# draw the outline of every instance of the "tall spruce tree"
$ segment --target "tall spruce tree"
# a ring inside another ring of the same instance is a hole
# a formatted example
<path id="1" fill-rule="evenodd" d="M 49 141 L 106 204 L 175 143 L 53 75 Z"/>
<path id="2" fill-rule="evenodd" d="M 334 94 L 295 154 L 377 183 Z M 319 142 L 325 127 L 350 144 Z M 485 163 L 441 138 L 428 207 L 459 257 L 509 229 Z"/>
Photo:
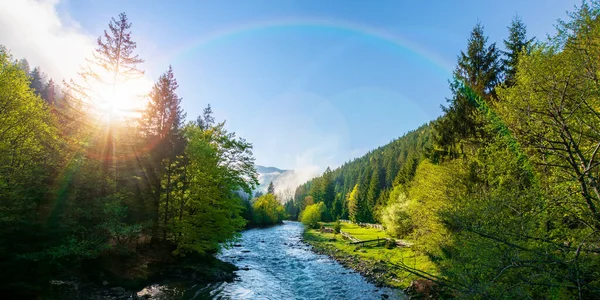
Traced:
<path id="1" fill-rule="evenodd" d="M 52 78 L 46 84 L 44 87 L 43 94 L 43 98 L 48 104 L 52 105 L 56 103 L 56 95 L 55 84 Z"/>
<path id="2" fill-rule="evenodd" d="M 112 18 L 102 36 L 97 38 L 97 46 L 87 64 L 80 73 L 80 81 L 72 80 L 64 83 L 68 89 L 66 100 L 71 108 L 75 107 L 85 110 L 85 108 L 81 108 L 81 103 L 88 103 L 83 106 L 91 106 L 93 110 L 98 107 L 105 107 L 109 113 L 104 135 L 100 139 L 97 146 L 100 150 L 102 176 L 106 179 L 112 177 L 116 178 L 116 165 L 114 160 L 115 144 L 113 116 L 113 107 L 106 107 L 114 105 L 115 101 L 104 98 L 103 94 L 98 93 L 99 86 L 111 89 L 113 94 L 107 97 L 115 97 L 117 87 L 122 84 L 133 79 L 138 78 L 145 73 L 137 67 L 145 61 L 134 53 L 137 46 L 132 39 L 131 25 L 125 13 L 120 13 L 116 19 Z M 107 194 L 108 181 L 103 179 L 107 184 L 101 184 L 102 194 Z M 109 177 L 109 172 L 114 174 Z"/>
<path id="3" fill-rule="evenodd" d="M 519 57 L 522 53 L 529 54 L 531 44 L 534 40 L 534 38 L 528 39 L 526 26 L 518 15 L 513 18 L 510 26 L 508 27 L 509 31 L 509 35 L 508 40 L 504 40 L 506 51 L 503 51 L 504 57 L 501 61 L 504 69 L 504 84 L 509 87 L 514 85 L 517 65 L 518 65 Z"/>
<path id="4" fill-rule="evenodd" d="M 450 84 L 452 98 L 448 99 L 449 107 L 442 106 L 445 116 L 436 121 L 434 127 L 435 131 L 434 138 L 439 151 L 444 155 L 455 156 L 463 152 L 460 148 L 460 141 L 472 138 L 481 138 L 484 134 L 482 121 L 477 112 L 477 108 L 470 98 L 462 94 L 462 87 L 466 86 L 487 102 L 491 103 L 495 97 L 495 86 L 499 83 L 501 72 L 501 66 L 499 62 L 500 53 L 494 42 L 488 46 L 487 39 L 484 33 L 482 24 L 478 23 L 473 29 L 469 38 L 466 53 L 461 51 L 454 74 L 454 79 Z"/>
<path id="5" fill-rule="evenodd" d="M 35 67 L 30 73 L 29 75 L 30 79 L 30 88 L 32 88 L 35 94 L 41 97 L 44 95 L 44 85 L 45 87 L 44 79 L 44 75 L 41 71 L 39 67 Z"/>
<path id="6" fill-rule="evenodd" d="M 143 142 L 142 147 L 152 147 L 144 164 L 148 187 L 153 195 L 153 233 L 156 237 L 159 222 L 161 197 L 165 196 L 165 210 L 163 224 L 168 223 L 168 214 L 172 183 L 172 173 L 173 163 L 178 155 L 181 155 L 185 147 L 185 143 L 181 131 L 185 115 L 181 107 L 181 99 L 176 92 L 178 85 L 171 66 L 167 70 L 154 85 L 150 94 L 149 101 L 140 121 L 140 130 Z"/>
<path id="7" fill-rule="evenodd" d="M 215 120 L 213 116 L 213 112 L 210 104 L 208 104 L 206 108 L 204 108 L 202 115 L 198 116 L 196 122 L 199 127 L 203 130 L 205 130 L 209 128 L 215 124 Z"/>
<path id="8" fill-rule="evenodd" d="M 459 56 L 456 68 L 454 72 L 454 77 L 468 86 L 481 96 L 488 100 L 494 93 L 494 88 L 499 82 L 501 71 L 501 66 L 499 60 L 500 53 L 495 43 L 488 44 L 488 39 L 484 32 L 484 28 L 479 22 L 473 29 L 469 39 L 466 53 L 462 50 Z"/>
<path id="9" fill-rule="evenodd" d="M 269 194 L 273 194 L 274 196 L 275 190 L 274 185 L 272 181 L 269 184 L 267 192 Z"/>

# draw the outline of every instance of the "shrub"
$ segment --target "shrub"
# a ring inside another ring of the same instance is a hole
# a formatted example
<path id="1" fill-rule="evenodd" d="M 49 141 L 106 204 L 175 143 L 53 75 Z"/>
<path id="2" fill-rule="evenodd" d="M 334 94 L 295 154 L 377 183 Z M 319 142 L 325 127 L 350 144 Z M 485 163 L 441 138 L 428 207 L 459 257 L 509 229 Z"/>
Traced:
<path id="1" fill-rule="evenodd" d="M 322 215 L 325 209 L 325 207 L 323 203 L 320 203 L 316 204 L 308 205 L 305 210 L 301 213 L 300 218 L 301 222 L 305 225 L 311 228 L 318 228 L 318 223 L 321 221 Z"/>
<path id="2" fill-rule="evenodd" d="M 409 234 L 413 231 L 413 225 L 411 217 L 407 211 L 407 199 L 404 193 L 400 193 L 396 199 L 391 199 L 389 206 L 385 207 L 382 213 L 382 222 L 385 227 L 387 232 L 392 236 L 397 237 L 403 237 Z"/>
<path id="3" fill-rule="evenodd" d="M 339 234 L 341 231 L 341 224 L 339 220 L 337 220 L 334 224 L 333 229 L 336 234 Z"/>
<path id="4" fill-rule="evenodd" d="M 281 223 L 285 216 L 285 209 L 277 200 L 273 194 L 266 194 L 256 199 L 256 200 L 252 206 L 253 221 L 255 225 L 261 226 L 265 226 L 277 224 Z"/>

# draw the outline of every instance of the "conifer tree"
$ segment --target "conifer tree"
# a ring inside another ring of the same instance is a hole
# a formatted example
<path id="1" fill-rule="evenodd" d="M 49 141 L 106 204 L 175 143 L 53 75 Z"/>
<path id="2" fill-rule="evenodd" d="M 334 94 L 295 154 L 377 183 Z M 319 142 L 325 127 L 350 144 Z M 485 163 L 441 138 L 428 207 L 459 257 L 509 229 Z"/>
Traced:
<path id="1" fill-rule="evenodd" d="M 44 75 L 41 71 L 39 67 L 35 67 L 31 72 L 29 75 L 30 79 L 30 86 L 33 90 L 35 94 L 39 96 L 43 96 L 44 94 L 44 85 L 45 87 L 44 80 Z"/>
<path id="2" fill-rule="evenodd" d="M 502 53 L 506 56 L 502 59 L 502 63 L 504 70 L 504 82 L 506 86 L 512 86 L 515 80 L 516 70 L 519 58 L 522 52 L 528 54 L 530 50 L 530 46 L 534 39 L 535 38 L 527 39 L 527 32 L 526 25 L 524 24 L 519 16 L 515 16 L 508 28 L 509 30 L 509 35 L 508 40 L 504 40 L 504 44 L 507 50 Z"/>
<path id="3" fill-rule="evenodd" d="M 135 78 L 139 78 L 144 72 L 137 67 L 144 62 L 135 52 L 137 45 L 132 39 L 131 25 L 125 13 L 120 13 L 116 19 L 112 18 L 105 33 L 97 39 L 97 46 L 87 64 L 80 73 L 80 81 L 71 80 L 64 83 L 67 88 L 66 100 L 69 104 L 65 106 L 72 109 L 85 111 L 99 107 L 104 107 L 108 113 L 108 120 L 103 136 L 95 147 L 100 148 L 101 174 L 107 179 L 110 172 L 114 172 L 114 176 L 109 176 L 116 178 L 116 165 L 114 161 L 115 146 L 113 116 L 113 107 L 107 107 L 114 105 L 115 101 L 104 98 L 103 94 L 98 93 L 98 85 L 112 90 L 112 95 L 108 97 L 114 97 L 117 86 Z M 107 194 L 107 182 L 101 185 L 102 194 Z M 73 114 L 82 115 L 81 111 Z M 80 120 L 86 120 L 80 116 Z"/>
<path id="4" fill-rule="evenodd" d="M 154 85 L 150 94 L 149 101 L 140 121 L 140 130 L 143 141 L 143 148 L 152 145 L 144 166 L 147 176 L 147 182 L 153 198 L 154 215 L 153 232 L 156 236 L 158 225 L 161 196 L 165 195 L 165 204 L 164 225 L 167 223 L 172 181 L 172 169 L 175 158 L 183 152 L 185 145 L 181 130 L 185 114 L 180 105 L 181 99 L 176 92 L 178 85 L 171 66 L 167 70 Z M 166 176 L 163 192 L 163 176 Z"/>
<path id="5" fill-rule="evenodd" d="M 477 107 L 460 91 L 464 85 L 472 90 L 486 101 L 491 103 L 495 97 L 495 87 L 499 82 L 502 67 L 499 63 L 499 52 L 494 43 L 487 45 L 487 38 L 484 34 L 482 25 L 478 23 L 473 29 L 469 39 L 466 53 L 461 50 L 454 75 L 454 79 L 450 85 L 453 96 L 448 100 L 449 106 L 442 106 L 445 116 L 436 121 L 434 127 L 435 131 L 434 140 L 443 156 L 456 156 L 463 151 L 458 149 L 461 140 L 480 137 L 484 136 L 482 120 L 478 116 Z"/>
<path id="6" fill-rule="evenodd" d="M 203 130 L 205 130 L 214 125 L 215 121 L 213 115 L 212 117 L 213 112 L 210 104 L 208 104 L 206 108 L 204 108 L 202 115 L 198 116 L 196 122 L 199 127 Z"/>
<path id="7" fill-rule="evenodd" d="M 268 187 L 267 193 L 269 194 L 273 194 L 274 196 L 275 191 L 273 182 L 271 181 Z"/>
<path id="8" fill-rule="evenodd" d="M 462 50 L 459 56 L 456 68 L 454 72 L 454 77 L 468 86 L 481 96 L 488 100 L 494 93 L 494 88 L 499 82 L 501 71 L 501 67 L 499 61 L 500 52 L 496 47 L 495 43 L 488 45 L 488 39 L 485 35 L 483 26 L 479 22 L 473 29 L 469 39 L 466 53 Z"/>
<path id="9" fill-rule="evenodd" d="M 44 87 L 43 94 L 43 98 L 48 104 L 52 105 L 56 103 L 56 95 L 55 84 L 52 78 L 46 84 Z"/>

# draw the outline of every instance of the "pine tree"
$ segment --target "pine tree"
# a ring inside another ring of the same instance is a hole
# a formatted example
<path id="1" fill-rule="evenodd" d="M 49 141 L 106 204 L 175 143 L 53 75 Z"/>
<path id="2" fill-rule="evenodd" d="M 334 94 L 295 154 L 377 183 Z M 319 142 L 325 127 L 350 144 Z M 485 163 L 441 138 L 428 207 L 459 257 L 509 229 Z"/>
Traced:
<path id="1" fill-rule="evenodd" d="M 93 53 L 93 58 L 89 60 L 87 65 L 80 73 L 83 82 L 76 82 L 72 80 L 65 84 L 69 90 L 68 97 L 67 101 L 77 101 L 84 99 L 96 107 L 105 107 L 109 104 L 114 105 L 114 101 L 102 98 L 97 92 L 98 84 L 107 85 L 114 94 L 117 86 L 135 78 L 142 76 L 144 72 L 137 68 L 144 60 L 134 53 L 137 46 L 131 37 L 131 25 L 125 13 L 120 13 L 117 19 L 112 18 L 108 25 L 109 31 L 105 30 L 103 36 L 98 37 L 97 46 Z M 115 143 L 112 107 L 108 107 L 108 124 L 101 142 L 102 175 L 107 177 L 112 169 L 116 178 L 116 165 L 114 161 Z M 106 185 L 101 188 L 106 191 Z"/>
<path id="2" fill-rule="evenodd" d="M 48 104 L 52 105 L 56 103 L 56 96 L 55 85 L 53 79 L 50 79 L 46 84 L 43 91 L 42 97 Z"/>
<path id="3" fill-rule="evenodd" d="M 113 86 L 118 84 L 140 76 L 145 73 L 137 68 L 138 65 L 145 61 L 140 58 L 138 54 L 134 54 L 137 44 L 131 38 L 131 33 L 130 29 L 132 25 L 129 21 L 125 13 L 120 13 L 118 19 L 112 18 L 109 24 L 109 32 L 104 31 L 104 40 L 101 36 L 97 40 L 97 47 L 94 53 L 94 59 L 93 63 L 101 66 L 112 75 L 111 82 Z"/>
<path id="4" fill-rule="evenodd" d="M 488 102 L 492 102 L 495 97 L 495 87 L 499 82 L 501 71 L 501 67 L 499 63 L 499 52 L 494 43 L 487 45 L 487 38 L 484 34 L 482 25 L 478 23 L 474 28 L 468 41 L 467 52 L 461 51 L 454 74 L 454 81 L 449 85 L 454 96 L 447 101 L 451 104 L 447 107 L 442 106 L 445 116 L 436 121 L 434 139 L 439 151 L 444 155 L 456 156 L 463 151 L 457 148 L 461 140 L 483 136 L 483 124 L 478 115 L 476 106 L 461 91 L 462 86 L 468 87 Z"/>
<path id="5" fill-rule="evenodd" d="M 372 173 L 367 194 L 367 200 L 368 204 L 371 209 L 372 210 L 375 206 L 378 198 L 381 191 L 381 187 L 379 171 L 376 167 Z"/>
<path id="6" fill-rule="evenodd" d="M 524 24 L 519 16 L 515 16 L 510 26 L 508 27 L 509 31 L 509 35 L 508 40 L 503 41 L 507 51 L 503 51 L 505 58 L 502 59 L 503 69 L 504 67 L 505 82 L 504 80 L 505 85 L 509 87 L 513 85 L 515 81 L 516 70 L 520 54 L 524 51 L 527 55 L 530 51 L 530 46 L 534 39 L 535 38 L 527 39 L 527 34 L 526 25 Z"/>
<path id="7" fill-rule="evenodd" d="M 213 112 L 211 107 L 209 103 L 206 108 L 204 108 L 202 115 L 198 116 L 196 122 L 199 127 L 203 130 L 205 130 L 209 128 L 215 124 L 215 120 L 213 116 L 212 117 Z"/>
<path id="8" fill-rule="evenodd" d="M 269 194 L 273 194 L 273 195 L 275 194 L 275 190 L 273 182 L 271 181 L 268 187 L 267 193 Z"/>
<path id="9" fill-rule="evenodd" d="M 186 116 L 181 107 L 181 101 L 176 92 L 177 88 L 179 87 L 171 66 L 169 66 L 169 69 L 159 77 L 158 81 L 154 84 L 149 96 L 149 101 L 145 110 L 142 115 L 140 123 L 142 133 L 146 138 L 155 139 L 164 144 L 160 145 L 167 153 L 175 150 L 175 146 L 181 138 L 181 129 Z"/>
<path id="10" fill-rule="evenodd" d="M 495 43 L 487 45 L 488 38 L 484 34 L 484 28 L 479 22 L 473 29 L 468 40 L 467 53 L 461 51 L 457 64 L 457 68 L 454 72 L 454 77 L 468 86 L 481 96 L 487 99 L 494 95 L 494 88 L 499 82 L 501 71 L 501 67 L 499 63 L 499 57 L 500 53 Z"/>
<path id="11" fill-rule="evenodd" d="M 17 64 L 19 68 L 25 72 L 25 74 L 30 74 L 30 66 L 29 62 L 25 59 L 24 58 L 19 60 Z"/>
<path id="12" fill-rule="evenodd" d="M 43 96 L 44 92 L 44 85 L 45 87 L 44 80 L 44 75 L 41 71 L 39 67 L 35 67 L 31 72 L 29 75 L 30 79 L 30 88 L 32 88 L 35 94 L 39 96 Z"/>
<path id="13" fill-rule="evenodd" d="M 178 85 L 171 66 L 167 70 L 154 85 L 150 94 L 149 101 L 140 121 L 140 130 L 143 140 L 142 148 L 153 145 L 145 164 L 148 184 L 154 199 L 153 204 L 154 210 L 153 234 L 157 234 L 159 221 L 161 196 L 165 195 L 165 205 L 164 224 L 168 223 L 168 214 L 172 183 L 172 169 L 175 158 L 183 152 L 185 145 L 181 130 L 185 115 L 180 105 L 181 99 L 176 92 Z M 164 187 L 162 181 L 166 175 Z"/>

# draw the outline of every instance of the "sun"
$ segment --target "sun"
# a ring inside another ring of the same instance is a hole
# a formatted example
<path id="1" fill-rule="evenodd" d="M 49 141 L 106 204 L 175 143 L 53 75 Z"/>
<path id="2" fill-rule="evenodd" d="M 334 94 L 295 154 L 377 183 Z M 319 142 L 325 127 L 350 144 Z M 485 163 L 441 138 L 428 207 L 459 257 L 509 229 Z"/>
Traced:
<path id="1" fill-rule="evenodd" d="M 92 87 L 93 93 L 93 97 L 92 101 L 97 109 L 97 113 L 101 115 L 102 119 L 110 120 L 121 117 L 138 117 L 145 107 L 148 100 L 147 96 L 150 90 L 152 83 L 147 79 L 142 77 L 128 80 L 114 85 L 99 83 Z"/>

